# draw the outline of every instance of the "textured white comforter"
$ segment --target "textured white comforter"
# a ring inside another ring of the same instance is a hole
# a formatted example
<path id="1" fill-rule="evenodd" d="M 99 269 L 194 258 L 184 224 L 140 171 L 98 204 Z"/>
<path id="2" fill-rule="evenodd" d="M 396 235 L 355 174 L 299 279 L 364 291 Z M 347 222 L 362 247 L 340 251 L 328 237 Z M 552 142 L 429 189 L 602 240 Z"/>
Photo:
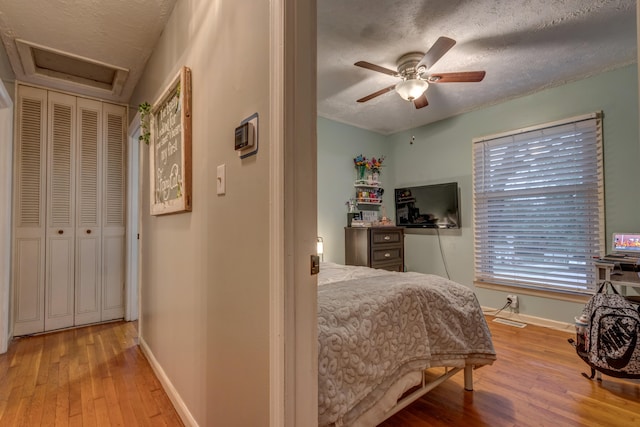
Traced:
<path id="1" fill-rule="evenodd" d="M 463 367 L 467 364 L 481 365 L 492 363 L 495 353 L 487 325 L 475 295 L 469 288 L 438 276 L 413 273 L 399 273 L 327 263 L 323 263 L 320 270 L 318 294 L 319 386 L 319 425 L 348 425 L 360 415 L 374 406 L 391 385 L 407 373 L 436 366 Z"/>

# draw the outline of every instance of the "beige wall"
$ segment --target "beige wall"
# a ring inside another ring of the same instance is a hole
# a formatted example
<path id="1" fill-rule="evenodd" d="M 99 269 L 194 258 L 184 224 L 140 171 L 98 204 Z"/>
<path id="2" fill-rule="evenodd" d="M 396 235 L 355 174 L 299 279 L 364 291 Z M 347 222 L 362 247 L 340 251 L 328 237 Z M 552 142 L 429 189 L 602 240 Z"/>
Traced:
<path id="1" fill-rule="evenodd" d="M 2 79 L 6 89 L 12 101 L 14 97 L 14 93 L 15 75 L 11 67 L 7 53 L 4 44 L 0 42 L 0 79 Z"/>
<path id="2" fill-rule="evenodd" d="M 141 242 L 142 246 L 141 336 L 199 426 L 266 426 L 269 418 L 269 315 L 268 249 L 269 227 L 268 215 L 269 31 L 269 2 L 265 0 L 179 0 L 130 102 L 133 107 L 144 101 L 153 102 L 182 65 L 192 69 L 193 151 L 193 212 L 165 216 L 149 216 L 148 155 L 144 158 Z M 256 112 L 260 113 L 259 154 L 241 162 L 233 148 L 234 129 L 241 120 Z M 227 164 L 226 196 L 216 196 L 216 165 Z"/>

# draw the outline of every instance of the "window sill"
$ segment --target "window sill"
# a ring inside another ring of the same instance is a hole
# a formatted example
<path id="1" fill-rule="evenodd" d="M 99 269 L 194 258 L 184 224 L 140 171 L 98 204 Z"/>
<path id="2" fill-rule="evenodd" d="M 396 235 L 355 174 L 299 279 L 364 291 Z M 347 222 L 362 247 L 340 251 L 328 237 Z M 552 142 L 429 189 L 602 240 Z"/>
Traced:
<path id="1" fill-rule="evenodd" d="M 478 281 L 474 281 L 474 285 L 479 288 L 481 288 L 523 295 L 529 295 L 544 298 L 584 304 L 587 303 L 591 296 L 586 294 L 574 294 L 555 291 L 514 286 Z"/>

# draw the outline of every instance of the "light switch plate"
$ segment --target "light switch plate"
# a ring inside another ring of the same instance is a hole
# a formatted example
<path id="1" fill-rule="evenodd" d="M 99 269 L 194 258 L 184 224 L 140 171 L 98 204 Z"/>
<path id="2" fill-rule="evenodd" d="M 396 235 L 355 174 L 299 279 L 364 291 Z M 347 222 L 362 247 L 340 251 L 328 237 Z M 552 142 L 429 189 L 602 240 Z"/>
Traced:
<path id="1" fill-rule="evenodd" d="M 220 195 L 224 195 L 226 191 L 226 166 L 227 165 L 223 164 L 217 166 L 217 175 L 216 182 L 217 194 Z"/>

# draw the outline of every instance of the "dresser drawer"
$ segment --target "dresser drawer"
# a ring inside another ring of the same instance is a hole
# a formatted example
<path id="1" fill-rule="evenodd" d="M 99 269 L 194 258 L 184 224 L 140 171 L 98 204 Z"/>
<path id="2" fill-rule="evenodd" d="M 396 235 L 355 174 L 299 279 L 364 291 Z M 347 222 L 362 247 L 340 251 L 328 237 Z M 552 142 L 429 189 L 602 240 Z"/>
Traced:
<path id="1" fill-rule="evenodd" d="M 390 271 L 400 272 L 404 272 L 404 264 L 401 262 L 396 262 L 392 263 L 376 263 L 372 265 L 372 268 L 382 269 Z"/>
<path id="2" fill-rule="evenodd" d="M 384 262 L 393 262 L 402 261 L 402 247 L 389 247 L 387 248 L 372 248 L 371 253 L 371 262 L 372 264 Z"/>
<path id="3" fill-rule="evenodd" d="M 381 244 L 399 244 L 403 242 L 403 233 L 401 230 L 397 230 L 371 229 L 371 245 L 373 246 Z"/>

